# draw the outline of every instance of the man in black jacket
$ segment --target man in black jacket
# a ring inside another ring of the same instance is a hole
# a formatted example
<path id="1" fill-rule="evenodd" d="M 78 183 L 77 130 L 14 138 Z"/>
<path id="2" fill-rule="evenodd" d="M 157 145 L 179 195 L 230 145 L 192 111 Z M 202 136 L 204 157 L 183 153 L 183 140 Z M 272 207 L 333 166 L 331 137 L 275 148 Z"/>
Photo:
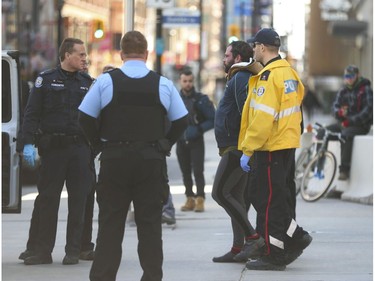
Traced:
<path id="1" fill-rule="evenodd" d="M 221 256 L 212 258 L 214 262 L 246 262 L 248 258 L 255 257 L 262 254 L 264 243 L 264 239 L 258 235 L 248 219 L 248 211 L 251 205 L 249 178 L 252 174 L 243 172 L 239 164 L 239 160 L 242 154 L 237 148 L 240 126 L 242 109 L 247 96 L 247 89 L 248 81 L 252 74 L 257 72 L 263 67 L 252 60 L 253 51 L 249 44 L 243 41 L 234 41 L 228 45 L 224 55 L 223 63 L 226 72 L 228 76 L 223 98 L 221 99 L 216 112 L 215 121 L 215 135 L 221 159 L 216 173 L 212 191 L 212 197 L 219 205 L 223 207 L 230 217 L 233 231 L 233 243 L 230 251 Z"/>
<path id="2" fill-rule="evenodd" d="M 341 164 L 339 168 L 340 172 L 338 179 L 343 181 L 349 178 L 350 171 L 351 157 L 354 137 L 357 135 L 364 135 L 368 133 L 371 127 L 373 118 L 373 92 L 371 86 L 371 82 L 367 79 L 361 76 L 358 67 L 354 65 L 348 65 L 344 72 L 344 86 L 338 93 L 333 105 L 333 114 L 337 121 L 338 122 L 327 126 L 328 129 L 335 132 L 341 132 L 345 142 L 341 142 Z M 324 128 L 319 130 L 317 138 L 322 139 L 324 135 Z"/>
<path id="3" fill-rule="evenodd" d="M 185 194 L 187 198 L 186 203 L 181 207 L 181 211 L 187 211 L 204 212 L 204 206 L 205 194 L 204 189 L 205 185 L 204 170 L 204 139 L 203 134 L 214 127 L 215 109 L 208 96 L 196 91 L 194 87 L 194 76 L 190 69 L 185 69 L 180 74 L 180 81 L 181 89 L 180 94 L 189 113 L 189 124 L 182 136 L 177 142 L 176 147 L 176 153 L 182 174 L 185 187 Z M 193 185 L 192 172 L 194 175 L 197 192 L 193 192 Z"/>

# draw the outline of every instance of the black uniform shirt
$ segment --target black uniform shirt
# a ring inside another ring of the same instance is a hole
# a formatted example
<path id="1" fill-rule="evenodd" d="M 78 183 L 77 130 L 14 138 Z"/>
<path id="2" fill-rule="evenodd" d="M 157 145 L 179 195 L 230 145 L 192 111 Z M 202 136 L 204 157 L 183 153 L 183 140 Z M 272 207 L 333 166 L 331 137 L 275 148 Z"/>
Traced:
<path id="1" fill-rule="evenodd" d="M 78 123 L 78 107 L 89 88 L 93 80 L 90 76 L 84 73 L 78 72 L 71 73 L 63 70 L 59 66 L 54 69 L 47 70 L 39 74 L 31 91 L 25 111 L 24 119 L 22 128 L 24 143 L 27 144 L 34 143 L 33 137 L 39 128 L 44 133 L 62 133 L 68 135 L 83 135 Z"/>

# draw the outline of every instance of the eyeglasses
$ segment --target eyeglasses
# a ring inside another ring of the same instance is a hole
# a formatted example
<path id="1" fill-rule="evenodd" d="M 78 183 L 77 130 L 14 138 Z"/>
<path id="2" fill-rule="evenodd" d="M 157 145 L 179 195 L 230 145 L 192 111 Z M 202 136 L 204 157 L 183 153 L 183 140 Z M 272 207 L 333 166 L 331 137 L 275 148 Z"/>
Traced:
<path id="1" fill-rule="evenodd" d="M 345 74 L 344 77 L 346 79 L 351 79 L 355 78 L 355 74 Z"/>

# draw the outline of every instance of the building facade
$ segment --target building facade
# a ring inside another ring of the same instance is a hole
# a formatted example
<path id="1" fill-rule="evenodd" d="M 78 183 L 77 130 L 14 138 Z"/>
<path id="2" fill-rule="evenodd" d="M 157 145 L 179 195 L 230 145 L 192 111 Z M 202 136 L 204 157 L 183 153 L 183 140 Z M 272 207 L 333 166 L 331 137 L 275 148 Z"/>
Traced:
<path id="1" fill-rule="evenodd" d="M 315 93 L 323 106 L 325 112 L 330 112 L 333 100 L 337 92 L 342 85 L 343 81 L 342 77 L 345 67 L 350 64 L 355 64 L 360 68 L 361 74 L 372 81 L 373 75 L 373 1 L 359 0 L 361 1 L 347 0 L 311 0 L 307 7 L 306 28 L 306 46 L 304 59 L 305 71 L 305 81 L 310 89 Z"/>

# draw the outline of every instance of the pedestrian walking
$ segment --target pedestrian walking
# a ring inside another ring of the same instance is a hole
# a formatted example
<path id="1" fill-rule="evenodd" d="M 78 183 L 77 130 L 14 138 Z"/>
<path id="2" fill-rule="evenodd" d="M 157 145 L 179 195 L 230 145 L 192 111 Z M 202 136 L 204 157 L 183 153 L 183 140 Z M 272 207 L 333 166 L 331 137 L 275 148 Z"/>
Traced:
<path id="1" fill-rule="evenodd" d="M 166 172 L 165 157 L 169 154 L 171 146 L 178 138 L 187 126 L 187 111 L 176 88 L 171 81 L 148 69 L 146 65 L 148 54 L 146 37 L 138 31 L 129 31 L 121 39 L 121 57 L 124 63 L 120 68 L 112 70 L 99 76 L 80 105 L 80 123 L 91 146 L 101 148 L 100 165 L 97 188 L 97 200 L 99 207 L 99 228 L 94 260 L 90 272 L 90 281 L 114 281 L 121 261 L 122 245 L 129 206 L 133 203 L 138 236 L 138 253 L 141 266 L 143 270 L 142 281 L 161 281 L 163 276 L 162 268 L 163 258 L 161 220 L 163 204 L 167 201 L 168 193 L 166 189 Z M 171 127 L 167 134 L 165 128 L 165 117 L 171 121 Z M 99 121 L 99 129 L 95 124 Z"/>
<path id="2" fill-rule="evenodd" d="M 194 77 L 191 69 L 184 69 L 180 74 L 180 85 L 181 87 L 180 94 L 189 113 L 189 125 L 181 137 L 177 142 L 176 147 L 176 151 L 177 157 L 182 174 L 185 190 L 186 200 L 185 204 L 181 207 L 181 211 L 187 211 L 204 212 L 205 193 L 204 162 L 205 151 L 204 140 L 204 133 L 214 127 L 215 109 L 208 96 L 196 91 L 194 87 Z M 196 190 L 196 194 L 193 190 L 193 179 L 192 175 L 194 175 Z"/>
<path id="3" fill-rule="evenodd" d="M 93 185 L 93 171 L 89 164 L 92 153 L 78 124 L 78 106 L 87 92 L 92 82 L 92 78 L 81 71 L 85 68 L 87 54 L 83 41 L 75 38 L 65 38 L 62 43 L 59 50 L 60 64 L 56 68 L 45 71 L 39 74 L 31 91 L 25 111 L 22 129 L 23 143 L 23 157 L 28 165 L 35 166 L 36 146 L 41 159 L 39 179 L 37 184 L 38 195 L 35 200 L 33 212 L 30 224 L 29 239 L 27 246 L 27 250 L 19 255 L 26 265 L 47 264 L 52 263 L 52 253 L 55 242 L 57 226 L 57 221 L 61 192 L 65 184 L 68 194 L 68 213 L 65 256 L 62 262 L 64 265 L 77 264 L 79 260 L 86 202 Z"/>
<path id="4" fill-rule="evenodd" d="M 252 61 L 253 51 L 249 44 L 243 41 L 234 41 L 228 45 L 225 52 L 223 61 L 225 72 L 228 74 L 227 81 L 223 97 L 220 101 L 216 111 L 215 120 L 215 137 L 221 158 L 216 173 L 213 185 L 212 194 L 213 199 L 227 212 L 231 219 L 233 235 L 233 243 L 230 251 L 221 256 L 212 258 L 214 262 L 245 262 L 250 258 L 259 257 L 264 249 L 264 240 L 256 231 L 251 224 L 248 218 L 248 213 L 251 202 L 249 195 L 251 195 L 249 180 L 250 173 L 245 173 L 241 168 L 239 161 L 242 153 L 237 149 L 242 110 L 247 96 L 248 81 L 252 74 L 256 74 L 261 68 L 260 64 Z"/>
<path id="5" fill-rule="evenodd" d="M 294 213 L 290 205 L 291 187 L 294 177 L 295 149 L 299 147 L 300 141 L 302 116 L 301 108 L 304 92 L 304 87 L 297 73 L 291 67 L 288 62 L 279 55 L 280 38 L 276 31 L 270 28 L 263 28 L 250 40 L 254 53 L 254 59 L 265 67 L 257 74 L 249 78 L 249 93 L 242 114 L 239 141 L 239 148 L 243 153 L 240 160 L 240 164 L 245 173 L 254 170 L 254 176 L 251 182 L 254 198 L 252 202 L 257 212 L 257 232 L 265 239 L 266 247 L 265 255 L 256 260 L 247 261 L 246 268 L 254 270 L 285 270 L 286 265 L 294 261 L 311 242 L 312 237 L 298 225 L 294 218 Z M 250 157 L 253 162 L 249 165 Z"/>

